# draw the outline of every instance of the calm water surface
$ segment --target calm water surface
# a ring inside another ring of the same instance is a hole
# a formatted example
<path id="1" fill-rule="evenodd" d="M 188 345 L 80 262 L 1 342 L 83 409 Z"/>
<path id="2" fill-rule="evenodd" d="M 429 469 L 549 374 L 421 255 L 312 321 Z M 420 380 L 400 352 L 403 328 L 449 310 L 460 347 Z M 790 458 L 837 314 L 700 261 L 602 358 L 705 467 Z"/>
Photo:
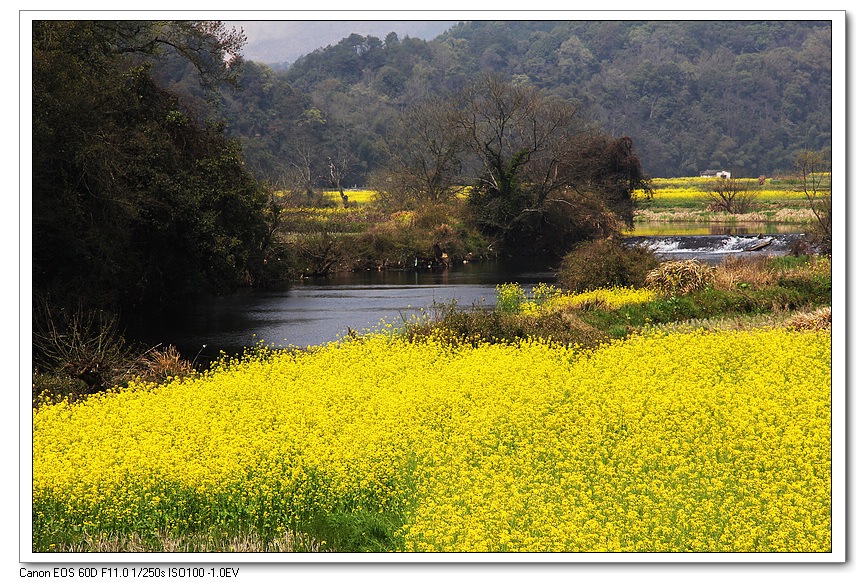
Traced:
<path id="1" fill-rule="evenodd" d="M 363 332 L 390 324 L 397 325 L 424 312 L 432 312 L 436 304 L 454 303 L 461 308 L 495 306 L 497 284 L 520 283 L 527 289 L 541 282 L 554 283 L 555 275 L 552 268 L 485 262 L 457 266 L 444 271 L 370 272 L 341 274 L 319 279 L 307 279 L 280 289 L 243 293 L 201 302 L 184 313 L 163 321 L 141 324 L 129 335 L 150 344 L 175 345 L 186 358 L 205 363 L 219 357 L 221 350 L 232 355 L 259 343 L 279 347 L 316 345 L 338 340 L 352 330 Z M 662 259 L 695 259 L 716 264 L 731 255 L 752 254 L 747 249 L 762 241 L 772 241 L 760 254 L 785 254 L 795 241 L 803 236 L 799 233 L 776 233 L 762 229 L 749 233 L 657 235 L 627 238 L 628 243 L 647 245 Z"/>
<path id="2" fill-rule="evenodd" d="M 530 287 L 541 282 L 555 282 L 554 272 L 550 269 L 503 265 L 490 262 L 469 264 L 437 272 L 368 272 L 341 274 L 319 279 L 309 279 L 281 289 L 243 293 L 205 301 L 168 321 L 140 324 L 134 335 L 150 344 L 173 344 L 188 358 L 206 362 L 217 358 L 221 350 L 232 355 L 258 343 L 280 347 L 317 345 L 337 340 L 351 329 L 360 332 L 380 327 L 387 323 L 399 325 L 407 319 L 432 311 L 436 304 L 456 303 L 459 308 L 495 306 L 497 284 L 514 282 Z"/>

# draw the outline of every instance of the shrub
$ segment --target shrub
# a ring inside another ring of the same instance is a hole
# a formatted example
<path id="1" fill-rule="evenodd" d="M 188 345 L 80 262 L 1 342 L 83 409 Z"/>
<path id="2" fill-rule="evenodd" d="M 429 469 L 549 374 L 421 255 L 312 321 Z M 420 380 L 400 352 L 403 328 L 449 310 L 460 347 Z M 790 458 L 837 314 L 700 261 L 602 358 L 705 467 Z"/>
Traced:
<path id="1" fill-rule="evenodd" d="M 124 386 L 137 379 L 147 382 L 161 383 L 171 379 L 189 376 L 195 372 L 191 363 L 183 359 L 174 345 L 158 350 L 154 348 L 146 351 L 142 348 L 128 343 L 117 327 L 117 318 L 104 312 L 71 311 L 51 308 L 43 304 L 34 316 L 34 368 L 32 378 L 33 407 L 49 402 L 57 402 L 64 399 L 73 402 L 115 387 Z"/>
<path id="2" fill-rule="evenodd" d="M 39 373 L 72 379 L 60 383 L 70 387 L 83 385 L 85 393 L 96 393 L 116 385 L 122 379 L 137 356 L 134 349 L 128 345 L 118 329 L 116 317 L 106 312 L 97 311 L 54 309 L 44 304 L 34 315 L 33 349 L 34 353 L 34 364 Z"/>
<path id="3" fill-rule="evenodd" d="M 473 309 L 469 310 L 459 310 L 454 303 L 437 306 L 432 317 L 424 321 L 407 323 L 403 336 L 408 342 L 421 343 L 431 340 L 456 348 L 462 345 L 478 346 L 484 344 L 513 344 L 531 338 L 539 338 L 565 345 L 577 345 L 585 347 L 594 347 L 608 340 L 608 335 L 572 315 L 557 311 L 528 315 L 515 312 L 505 313 L 499 308 L 492 310 Z M 532 302 L 524 301 L 520 306 L 524 308 Z"/>
<path id="4" fill-rule="evenodd" d="M 343 238 L 331 233 L 323 232 L 305 233 L 297 235 L 293 242 L 293 254 L 290 260 L 292 265 L 291 269 L 294 273 L 309 276 L 319 276 L 327 274 L 332 268 L 340 263 L 345 258 L 345 251 L 342 244 Z"/>
<path id="5" fill-rule="evenodd" d="M 817 301 L 831 302 L 831 260 L 823 258 L 808 258 L 799 264 L 780 271 L 777 282 L 778 286 L 794 290 L 811 297 Z"/>
<path id="6" fill-rule="evenodd" d="M 616 239 L 607 239 L 579 245 L 564 257 L 558 272 L 558 282 L 562 288 L 575 291 L 583 291 L 601 288 L 626 287 L 641 287 L 644 283 L 647 273 L 659 265 L 659 261 L 652 251 L 644 247 L 630 247 Z"/>
<path id="7" fill-rule="evenodd" d="M 713 280 L 715 269 L 711 266 L 701 263 L 695 260 L 688 260 L 684 261 L 670 261 L 662 263 L 659 267 L 646 274 L 645 283 L 647 287 L 669 295 L 678 296 L 705 289 L 709 287 Z"/>

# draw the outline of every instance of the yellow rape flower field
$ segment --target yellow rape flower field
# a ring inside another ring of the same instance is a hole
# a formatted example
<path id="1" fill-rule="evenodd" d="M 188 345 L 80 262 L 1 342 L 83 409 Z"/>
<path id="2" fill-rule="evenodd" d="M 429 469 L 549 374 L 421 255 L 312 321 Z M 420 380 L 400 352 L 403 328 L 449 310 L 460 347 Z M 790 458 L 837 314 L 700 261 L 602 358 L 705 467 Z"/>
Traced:
<path id="1" fill-rule="evenodd" d="M 831 470 L 830 332 L 768 329 L 638 335 L 588 351 L 541 342 L 454 347 L 433 341 L 410 343 L 393 334 L 378 333 L 301 352 L 260 352 L 219 366 L 199 377 L 157 386 L 136 386 L 75 404 L 46 404 L 33 411 L 33 497 L 34 552 L 50 550 L 73 534 L 94 539 L 164 532 L 177 534 L 255 532 L 267 540 L 293 533 L 317 539 L 320 550 L 353 550 L 349 540 L 333 540 L 334 522 L 366 521 L 358 537 L 382 542 L 379 550 L 461 552 L 831 552 Z"/>
<path id="2" fill-rule="evenodd" d="M 606 288 L 599 288 L 577 293 L 571 292 L 564 292 L 554 286 L 542 284 L 532 289 L 532 299 L 522 297 L 517 299 L 519 303 L 518 312 L 525 314 L 548 313 L 567 310 L 601 308 L 602 309 L 615 309 L 630 304 L 646 303 L 659 298 L 657 291 L 647 288 L 620 287 Z M 513 284 L 505 284 L 498 287 L 499 294 L 519 294 L 519 288 Z"/>

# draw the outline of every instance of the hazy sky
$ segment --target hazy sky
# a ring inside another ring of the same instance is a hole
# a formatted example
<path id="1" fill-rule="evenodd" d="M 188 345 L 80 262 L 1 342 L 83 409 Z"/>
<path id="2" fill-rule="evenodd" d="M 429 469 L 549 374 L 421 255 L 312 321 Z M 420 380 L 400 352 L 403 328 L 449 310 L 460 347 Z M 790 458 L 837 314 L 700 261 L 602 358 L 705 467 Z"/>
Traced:
<path id="1" fill-rule="evenodd" d="M 320 48 L 335 44 L 352 33 L 377 36 L 382 39 L 390 32 L 395 32 L 401 37 L 410 36 L 429 40 L 452 26 L 457 21 L 348 21 L 344 20 L 322 21 L 263 21 L 224 21 L 228 27 L 243 28 L 248 40 L 243 52 L 245 59 L 269 64 L 273 63 L 292 62 L 301 56 Z"/>

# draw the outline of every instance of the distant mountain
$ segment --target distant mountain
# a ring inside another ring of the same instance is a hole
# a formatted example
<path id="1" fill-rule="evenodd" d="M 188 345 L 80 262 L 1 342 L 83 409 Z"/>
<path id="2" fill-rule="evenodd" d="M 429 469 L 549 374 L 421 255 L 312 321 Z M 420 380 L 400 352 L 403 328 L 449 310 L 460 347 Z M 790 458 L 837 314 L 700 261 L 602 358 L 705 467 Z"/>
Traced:
<path id="1" fill-rule="evenodd" d="M 266 64 L 275 69 L 287 68 L 300 57 L 317 49 L 333 45 L 353 33 L 376 36 L 383 39 L 390 32 L 396 32 L 400 37 L 408 36 L 428 40 L 432 39 L 455 25 L 458 21 L 335 21 L 225 21 L 229 27 L 242 28 L 247 36 L 248 42 L 243 51 L 244 57 L 248 60 Z"/>
<path id="2" fill-rule="evenodd" d="M 348 146 L 355 158 L 345 179 L 353 184 L 366 184 L 387 154 L 386 134 L 405 108 L 431 97 L 451 99 L 469 82 L 490 73 L 515 85 L 528 85 L 579 105 L 583 115 L 612 137 L 630 137 L 645 171 L 652 177 L 695 176 L 707 168 L 725 169 L 737 176 L 769 176 L 791 171 L 799 150 L 819 151 L 832 145 L 832 22 L 824 21 L 776 20 L 745 21 L 729 20 L 623 21 L 539 21 L 393 22 L 283 22 L 243 23 L 253 47 L 269 40 L 283 52 L 265 59 L 248 54 L 243 93 L 226 97 L 225 109 L 231 131 L 243 141 L 248 163 L 278 177 L 286 174 L 301 137 L 320 145 Z M 424 40 L 417 29 L 409 33 L 408 25 L 427 26 Z M 318 152 L 319 160 L 335 155 Z"/>

